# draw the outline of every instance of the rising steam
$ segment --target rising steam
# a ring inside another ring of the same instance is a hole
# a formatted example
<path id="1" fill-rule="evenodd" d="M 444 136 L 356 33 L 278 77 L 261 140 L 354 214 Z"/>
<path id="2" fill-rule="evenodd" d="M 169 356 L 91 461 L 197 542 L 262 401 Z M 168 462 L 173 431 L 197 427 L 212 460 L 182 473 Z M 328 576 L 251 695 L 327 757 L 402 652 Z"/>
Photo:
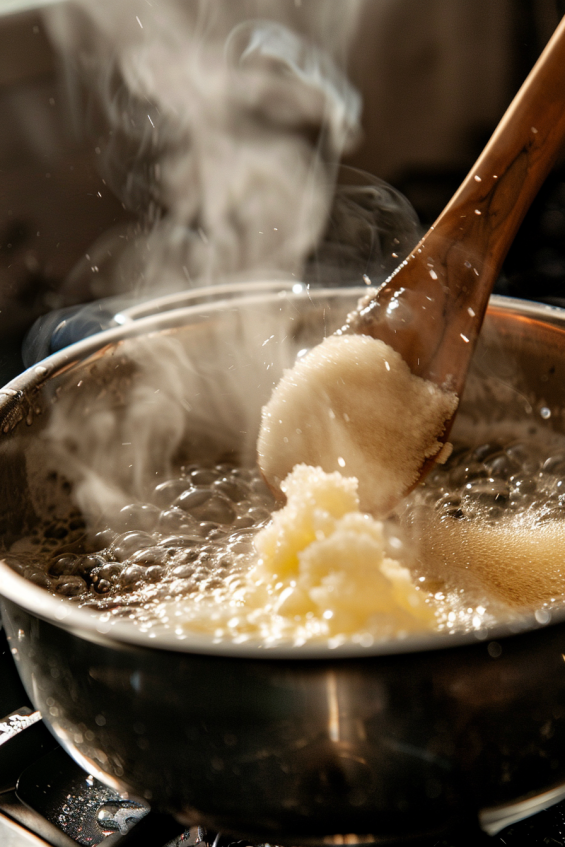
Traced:
<path id="1" fill-rule="evenodd" d="M 390 272 L 416 241 L 418 223 L 408 202 L 378 180 L 350 185 L 334 195 L 338 161 L 359 135 L 360 99 L 342 72 L 363 0 L 122 0 L 72 0 L 46 12 L 50 32 L 63 57 L 75 103 L 75 114 L 84 132 L 95 133 L 106 182 L 140 222 L 133 230 L 105 235 L 68 282 L 74 286 L 86 277 L 85 299 L 132 291 L 145 298 L 195 285 L 285 276 L 323 284 L 375 282 Z M 56 402 L 48 434 L 50 453 L 74 483 L 74 497 L 88 516 L 106 514 L 140 496 L 156 475 L 170 472 L 179 454 L 198 454 L 199 444 L 186 445 L 188 420 L 193 438 L 200 432 L 248 461 L 254 456 L 259 410 L 282 367 L 262 362 L 264 346 L 280 332 L 275 306 L 273 334 L 268 332 L 268 317 L 255 315 L 259 332 L 248 327 L 229 343 L 223 336 L 207 355 L 199 346 L 196 359 L 187 355 L 172 338 L 133 348 L 128 361 L 136 370 L 135 390 L 127 391 L 127 403 L 117 402 L 114 390 L 96 389 L 92 397 L 75 388 Z M 289 367 L 298 349 L 281 337 L 280 359 Z M 269 390 L 250 385 L 249 374 L 262 368 Z M 215 380 L 203 380 L 199 368 L 214 360 Z M 27 347 L 32 359 L 45 342 L 37 336 Z M 227 357 L 224 372 L 218 364 L 218 355 Z"/>
<path id="2" fill-rule="evenodd" d="M 300 294 L 288 291 L 283 298 L 278 292 L 209 304 L 193 312 L 183 325 L 159 332 L 132 336 L 53 382 L 53 404 L 43 441 L 34 442 L 29 468 L 42 467 L 61 471 L 73 485 L 73 499 L 92 525 L 102 518 L 111 523 L 119 509 L 131 502 L 147 499 L 156 483 L 174 474 L 178 465 L 188 461 L 204 463 L 228 457 L 247 467 L 254 465 L 260 410 L 284 370 L 292 365 L 299 349 L 318 343 L 325 332 L 332 331 L 343 322 L 346 311 L 340 297 L 308 296 L 305 290 Z M 356 295 L 348 295 L 347 303 L 350 308 Z"/>
<path id="3" fill-rule="evenodd" d="M 106 181 L 143 223 L 144 235 L 131 246 L 131 277 L 125 284 L 155 291 L 177 290 L 191 283 L 209 283 L 239 275 L 300 274 L 304 261 L 321 236 L 333 193 L 335 168 L 343 151 L 351 147 L 359 133 L 360 99 L 340 69 L 357 22 L 361 0 L 346 3 L 311 0 L 295 4 L 282 0 L 155 0 L 151 3 L 140 0 L 74 0 L 46 13 L 50 31 L 66 62 L 78 102 L 83 95 L 76 87 L 77 73 L 88 82 L 90 124 L 100 132 L 100 111 L 105 122 L 102 151 Z M 116 279 L 108 281 L 108 291 L 98 278 L 98 294 L 115 293 Z"/>

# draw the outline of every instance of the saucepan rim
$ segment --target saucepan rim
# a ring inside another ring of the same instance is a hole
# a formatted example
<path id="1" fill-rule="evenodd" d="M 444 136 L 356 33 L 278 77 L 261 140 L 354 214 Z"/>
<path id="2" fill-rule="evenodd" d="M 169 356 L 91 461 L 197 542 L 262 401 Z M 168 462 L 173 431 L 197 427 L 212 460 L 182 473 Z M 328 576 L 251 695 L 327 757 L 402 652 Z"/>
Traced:
<path id="1" fill-rule="evenodd" d="M 526 614 L 506 623 L 464 634 L 450 634 L 434 633 L 363 644 L 357 643 L 311 643 L 296 645 L 285 642 L 268 645 L 255 641 L 236 643 L 214 643 L 213 637 L 189 632 L 183 640 L 162 632 L 156 638 L 125 621 L 104 621 L 94 610 L 76 607 L 65 598 L 58 598 L 18 574 L 0 559 L 0 595 L 38 617 L 79 636 L 118 649 L 143 649 L 261 660 L 289 659 L 296 660 L 330 660 L 371 657 L 454 649 L 518 636 L 534 630 L 565 622 L 565 608 L 548 611 L 545 615 Z M 39 387 L 54 376 L 85 362 L 93 355 L 128 338 L 151 331 L 157 332 L 177 326 L 210 305 L 210 290 L 196 289 L 187 294 L 186 301 L 196 301 L 197 305 L 181 307 L 149 316 L 144 308 L 142 318 L 127 321 L 124 325 L 104 331 L 74 344 L 34 365 L 0 389 L 0 412 L 34 387 Z M 272 283 L 268 283 L 264 294 L 259 293 L 262 287 L 255 285 L 246 292 L 246 285 L 234 286 L 233 297 L 225 298 L 226 290 L 214 302 L 214 309 L 234 308 L 241 302 L 247 306 L 264 301 L 265 297 L 298 297 L 349 296 L 366 292 L 366 288 L 317 288 L 311 291 L 305 286 L 282 282 L 280 291 L 275 291 Z M 489 308 L 526 315 L 541 321 L 565 326 L 565 308 L 495 295 L 491 297 Z M 205 296 L 208 303 L 197 302 Z M 172 305 L 179 306 L 175 298 Z"/>

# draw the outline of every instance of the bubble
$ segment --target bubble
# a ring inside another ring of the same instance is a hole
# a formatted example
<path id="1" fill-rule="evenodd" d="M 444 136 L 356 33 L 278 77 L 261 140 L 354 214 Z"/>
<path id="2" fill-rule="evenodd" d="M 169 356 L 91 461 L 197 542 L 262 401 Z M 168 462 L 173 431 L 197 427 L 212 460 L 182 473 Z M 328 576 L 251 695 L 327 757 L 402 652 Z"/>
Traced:
<path id="1" fill-rule="evenodd" d="M 117 536 L 118 534 L 115 530 L 108 528 L 98 532 L 93 536 L 92 543 L 92 549 L 95 551 L 99 551 L 111 545 Z"/>
<path id="2" fill-rule="evenodd" d="M 436 507 L 440 510 L 444 508 L 457 507 L 461 504 L 461 495 L 456 492 L 447 491 L 443 493 L 437 498 L 436 503 Z"/>
<path id="3" fill-rule="evenodd" d="M 519 472 L 521 468 L 520 463 L 508 456 L 506 452 L 502 451 L 488 457 L 484 462 L 489 476 L 500 477 L 505 479 L 509 478 L 512 474 Z"/>
<path id="4" fill-rule="evenodd" d="M 147 547 L 136 551 L 129 559 L 130 562 L 136 565 L 140 565 L 145 567 L 163 562 L 167 555 L 167 551 L 165 547 L 161 546 L 155 546 L 153 547 Z"/>
<path id="5" fill-rule="evenodd" d="M 120 575 L 120 583 L 125 586 L 132 586 L 142 581 L 144 577 L 144 568 L 139 565 L 132 564 L 124 568 Z"/>
<path id="6" fill-rule="evenodd" d="M 91 572 L 89 579 L 89 583 L 97 593 L 107 593 L 118 580 L 121 573 L 124 568 L 122 564 L 115 562 L 104 564 L 102 567 L 96 568 Z"/>
<path id="7" fill-rule="evenodd" d="M 517 461 L 521 465 L 522 472 L 531 473 L 538 469 L 540 465 L 540 459 L 534 446 L 530 443 L 522 441 L 518 441 L 506 447 L 506 452 L 509 457 Z"/>
<path id="8" fill-rule="evenodd" d="M 186 512 L 190 512 L 195 509 L 207 503 L 207 501 L 211 498 L 212 494 L 210 490 L 202 488 L 191 488 L 184 491 L 175 501 L 175 507 L 182 509 Z"/>
<path id="9" fill-rule="evenodd" d="M 32 569 L 27 568 L 24 572 L 24 577 L 36 585 L 45 588 L 50 588 L 52 584 L 49 578 L 46 573 L 40 570 Z"/>
<path id="10" fill-rule="evenodd" d="M 458 520 L 465 518 L 465 513 L 462 508 L 458 507 L 451 507 L 453 508 L 448 508 L 444 510 L 443 515 L 446 517 Z"/>
<path id="11" fill-rule="evenodd" d="M 509 482 L 515 491 L 523 498 L 536 492 L 537 488 L 537 481 L 528 474 L 519 473 L 510 477 Z"/>
<path id="12" fill-rule="evenodd" d="M 236 517 L 233 523 L 234 529 L 239 529 L 252 527 L 254 525 L 254 521 L 252 517 L 247 514 L 243 514 Z"/>
<path id="13" fill-rule="evenodd" d="M 57 558 L 49 567 L 49 573 L 53 576 L 59 576 L 75 574 L 79 569 L 81 562 L 80 557 L 75 555 L 65 555 Z"/>
<path id="14" fill-rule="evenodd" d="M 550 474 L 556 476 L 565 476 L 565 453 L 557 453 L 546 460 L 543 464 L 541 469 L 543 473 Z"/>
<path id="15" fill-rule="evenodd" d="M 60 578 L 55 589 L 58 594 L 69 597 L 75 597 L 84 593 L 87 587 L 85 580 L 79 576 L 67 575 Z"/>
<path id="16" fill-rule="evenodd" d="M 141 531 L 129 531 L 117 537 L 112 545 L 111 550 L 114 558 L 119 562 L 123 562 L 135 552 L 143 548 L 154 546 L 154 539 L 148 533 Z"/>
<path id="17" fill-rule="evenodd" d="M 483 478 L 488 476 L 488 471 L 484 464 L 474 461 L 455 466 L 451 471 L 449 477 L 449 481 L 452 486 L 457 487 L 464 485 L 467 482 L 477 479 Z"/>
<path id="18" fill-rule="evenodd" d="M 160 619 L 160 602 L 165 599 L 188 597 L 200 599 L 226 588 L 228 583 L 254 556 L 253 537 L 259 526 L 269 518 L 274 501 L 256 469 L 238 467 L 228 463 L 220 463 L 213 468 L 189 465 L 168 480 L 161 480 L 150 493 L 148 503 L 131 502 L 116 515 L 113 524 L 103 527 L 83 542 L 81 550 L 79 537 L 72 552 L 60 551 L 61 541 L 53 536 L 53 528 L 64 524 L 51 522 L 45 527 L 38 527 L 25 552 L 12 555 L 12 566 L 43 587 L 82 605 L 107 611 L 113 617 L 124 616 L 148 630 Z M 83 519 L 74 512 L 63 528 L 69 528 L 72 520 L 77 532 L 84 532 Z"/>
<path id="19" fill-rule="evenodd" d="M 509 494 L 509 486 L 502 480 L 490 477 L 488 478 L 480 479 L 467 483 L 464 488 L 465 495 L 478 500 L 482 503 L 489 506 L 495 503 L 501 504 L 507 501 Z"/>
<path id="20" fill-rule="evenodd" d="M 126 506 L 120 510 L 118 518 L 120 524 L 125 528 L 138 531 L 141 530 L 149 532 L 156 527 L 160 513 L 159 509 L 155 505 L 144 503 L 135 503 Z"/>
<path id="21" fill-rule="evenodd" d="M 102 556 L 94 554 L 91 554 L 80 557 L 79 565 L 76 572 L 84 578 L 89 578 L 94 568 L 99 568 L 106 564 L 106 560 Z"/>
<path id="22" fill-rule="evenodd" d="M 193 520 L 192 522 L 189 516 L 184 510 L 177 507 L 172 507 L 161 512 L 158 524 L 160 531 L 168 533 L 181 532 L 184 530 L 189 531 L 196 528 Z"/>
<path id="23" fill-rule="evenodd" d="M 181 565 L 173 568 L 172 573 L 173 576 L 181 578 L 187 578 L 192 577 L 195 572 L 195 567 L 187 565 Z"/>
<path id="24" fill-rule="evenodd" d="M 173 503 L 173 501 L 189 487 L 190 483 L 186 478 L 176 478 L 161 483 L 155 487 L 153 498 L 154 502 L 159 506 L 164 507 Z"/>
<path id="25" fill-rule="evenodd" d="M 174 552 L 173 559 L 174 563 L 188 563 L 193 561 L 198 558 L 199 554 L 198 549 L 181 548 Z"/>
<path id="26" fill-rule="evenodd" d="M 498 442 L 487 442 L 474 449 L 471 454 L 473 460 L 478 463 L 483 463 L 490 457 L 499 455 L 502 450 L 502 445 Z"/>
<path id="27" fill-rule="evenodd" d="M 223 478 L 214 481 L 213 485 L 215 489 L 227 497 L 233 502 L 238 503 L 245 499 L 248 493 L 244 485 L 236 480 Z"/>
<path id="28" fill-rule="evenodd" d="M 270 520 L 270 512 L 266 509 L 262 507 L 258 506 L 253 506 L 247 512 L 248 516 L 252 519 L 253 525 L 257 525 L 266 521 Z"/>
<path id="29" fill-rule="evenodd" d="M 150 582 L 157 582 L 161 580 L 164 576 L 166 572 L 165 568 L 159 565 L 152 565 L 145 570 L 144 579 Z"/>
<path id="30" fill-rule="evenodd" d="M 190 478 L 193 484 L 199 486 L 207 486 L 214 482 L 218 478 L 219 474 L 217 470 L 198 468 L 190 472 Z"/>
<path id="31" fill-rule="evenodd" d="M 216 526 L 210 530 L 207 534 L 207 538 L 210 540 L 219 540 L 223 539 L 226 535 L 226 526 Z"/>
<path id="32" fill-rule="evenodd" d="M 190 513 L 196 519 L 201 522 L 206 521 L 223 524 L 232 523 L 236 515 L 234 508 L 229 499 L 219 492 L 214 492 L 208 489 L 193 489 L 180 495 L 175 502 L 176 506 Z"/>
<path id="33" fill-rule="evenodd" d="M 218 524 L 210 521 L 204 521 L 199 523 L 197 527 L 197 531 L 201 539 L 210 537 L 218 528 Z"/>
<path id="34" fill-rule="evenodd" d="M 162 540 L 160 546 L 163 548 L 198 548 L 202 543 L 202 537 L 179 535 L 172 535 L 174 536 L 169 536 Z"/>
<path id="35" fill-rule="evenodd" d="M 112 585 L 110 581 L 105 579 L 101 579 L 95 584 L 95 589 L 98 594 L 107 594 L 111 589 Z"/>

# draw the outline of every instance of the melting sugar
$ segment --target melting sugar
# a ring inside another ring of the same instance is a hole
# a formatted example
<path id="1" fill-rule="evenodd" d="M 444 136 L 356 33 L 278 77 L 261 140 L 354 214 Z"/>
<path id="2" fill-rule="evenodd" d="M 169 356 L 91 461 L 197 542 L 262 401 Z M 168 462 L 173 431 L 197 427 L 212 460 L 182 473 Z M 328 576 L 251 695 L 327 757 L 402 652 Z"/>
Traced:
<path id="1" fill-rule="evenodd" d="M 163 633 L 181 640 L 198 631 L 216 642 L 258 641 L 268 646 L 283 641 L 298 645 L 311 641 L 372 643 L 417 632 L 453 633 L 481 630 L 493 623 L 561 604 L 565 593 L 565 569 L 556 551 L 565 549 L 565 446 L 562 439 L 549 446 L 546 436 L 528 434 L 519 438 L 505 434 L 480 444 L 458 443 L 446 466 L 437 468 L 384 525 L 362 514 L 350 503 L 334 516 L 327 493 L 315 502 L 305 488 L 304 502 L 290 504 L 306 534 L 284 560 L 293 572 L 275 566 L 282 542 L 272 526 L 285 527 L 282 511 L 273 517 L 276 505 L 258 470 L 227 464 L 186 466 L 173 478 L 158 483 L 147 503 L 132 503 L 121 510 L 115 525 L 88 532 L 80 515 L 72 514 L 66 522 L 39 527 L 34 535 L 17 541 L 6 558 L 12 567 L 32 581 L 78 605 L 92 608 L 110 621 L 126 618 L 154 638 Z M 379 615 L 384 595 L 363 596 L 363 616 L 351 602 L 344 613 L 342 598 L 354 595 L 359 561 L 348 554 L 341 565 L 332 552 L 343 542 L 339 524 L 344 518 L 345 552 L 357 547 L 376 552 L 375 579 L 391 595 L 399 591 L 416 602 L 409 626 L 393 626 L 392 617 Z M 275 559 L 265 565 L 265 549 L 278 545 Z M 325 572 L 318 548 L 331 553 Z"/>

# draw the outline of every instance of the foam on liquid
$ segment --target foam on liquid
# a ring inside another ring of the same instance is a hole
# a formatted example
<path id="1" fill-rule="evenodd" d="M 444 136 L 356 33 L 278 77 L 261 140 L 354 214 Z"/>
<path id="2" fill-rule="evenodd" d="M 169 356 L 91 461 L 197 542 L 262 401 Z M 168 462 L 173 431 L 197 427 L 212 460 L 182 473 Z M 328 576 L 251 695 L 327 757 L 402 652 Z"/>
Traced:
<path id="1" fill-rule="evenodd" d="M 254 559 L 253 536 L 269 521 L 274 502 L 258 471 L 221 463 L 214 466 L 191 465 L 181 469 L 180 476 L 158 483 L 148 503 L 134 503 L 122 509 L 112 527 L 102 527 L 94 534 L 88 532 L 79 516 L 73 515 L 64 523 L 39 528 L 34 535 L 17 541 L 6 558 L 10 565 L 32 581 L 56 593 L 115 617 L 131 617 L 142 627 L 156 623 L 159 604 L 187 596 L 197 602 L 213 594 L 218 600 Z"/>
<path id="2" fill-rule="evenodd" d="M 565 590 L 565 569 L 562 552 L 565 548 L 565 445 L 556 442 L 550 447 L 545 436 L 525 436 L 503 440 L 495 438 L 478 446 L 461 446 L 444 468 L 437 467 L 406 503 L 401 520 L 413 547 L 416 565 L 427 577 L 464 588 L 469 595 L 484 593 L 491 602 L 515 609 L 534 608 L 562 601 Z"/>
<path id="3" fill-rule="evenodd" d="M 128 505 L 118 517 L 118 526 L 102 528 L 95 534 L 88 533 L 79 515 L 72 515 L 66 523 L 39 528 L 34 536 L 16 542 L 7 558 L 13 567 L 28 578 L 72 602 L 93 608 L 110 621 L 126 617 L 154 638 L 164 631 L 182 640 L 192 631 L 208 633 L 215 642 L 258 640 L 267 645 L 285 640 L 297 644 L 323 639 L 335 644 L 351 641 L 368 645 L 379 639 L 404 636 L 410 628 L 383 626 L 383 618 L 368 613 L 355 627 L 335 627 L 321 609 L 276 617 L 277 592 L 285 589 L 281 580 L 268 582 L 250 599 L 250 584 L 258 582 L 255 536 L 269 524 L 275 504 L 258 471 L 221 463 L 212 467 L 187 466 L 175 478 L 158 484 L 148 503 Z M 546 436 L 526 434 L 477 444 L 459 444 L 445 467 L 438 467 L 382 528 L 383 555 L 411 568 L 410 592 L 415 589 L 432 614 L 426 613 L 414 630 L 450 633 L 477 630 L 525 611 L 542 610 L 562 602 L 565 591 L 565 570 L 559 550 L 565 550 L 565 445 L 562 439 L 549 446 Z M 328 550 L 336 547 L 330 538 Z"/>

